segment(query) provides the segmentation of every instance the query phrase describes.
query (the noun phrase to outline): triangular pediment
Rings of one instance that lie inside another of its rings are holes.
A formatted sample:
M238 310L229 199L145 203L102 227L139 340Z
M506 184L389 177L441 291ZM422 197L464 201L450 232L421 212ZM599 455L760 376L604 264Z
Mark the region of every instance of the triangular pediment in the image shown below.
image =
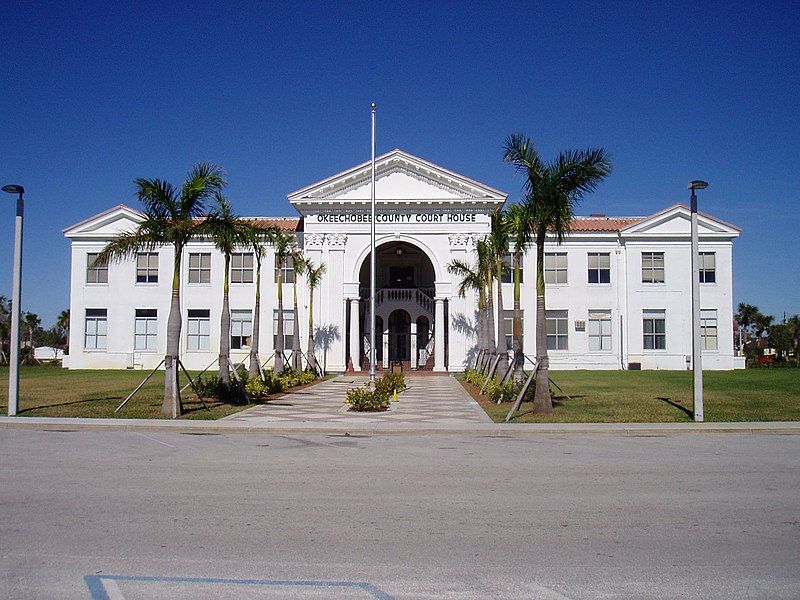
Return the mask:
M100 239L113 238L124 232L132 230L140 224L144 217L140 212L122 204L84 220L63 230L64 235L69 238L96 238Z
M668 237L672 236L685 237L691 235L691 213L689 207L681 204L677 204L643 219L621 230L621 235L628 236ZM698 212L698 232L701 237L736 237L740 232L738 228L732 225L707 214Z
M376 201L410 203L451 202L470 201L503 203L507 197L505 193L460 175L398 149L376 158L375 191ZM363 203L371 200L371 162L367 162L289 194L288 199L293 205L311 203Z

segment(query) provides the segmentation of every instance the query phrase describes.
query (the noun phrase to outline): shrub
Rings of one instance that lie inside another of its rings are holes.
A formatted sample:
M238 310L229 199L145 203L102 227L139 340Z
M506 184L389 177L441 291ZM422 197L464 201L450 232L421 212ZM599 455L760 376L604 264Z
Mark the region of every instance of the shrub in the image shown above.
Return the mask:
M484 381L483 375L475 369L471 368L466 371L466 381L480 387L483 385Z
M375 391L391 396L392 396L396 390L398 393L403 391L406 387L403 373L387 373L383 376L375 381Z
M365 387L349 389L346 393L345 403L350 405L349 410L360 412L379 412L388 410L390 403L389 395L371 389L368 382Z
M210 375L205 378L201 376L195 380L195 384L200 394L205 398L214 398L221 401L236 404L244 403L245 399L240 385L237 381L233 380L229 384L225 384L215 375Z
M507 381L501 384L498 380L492 379L487 385L485 392L490 398L491 400L496 402L501 401L510 401L515 399L519 390L517 385L512 381Z

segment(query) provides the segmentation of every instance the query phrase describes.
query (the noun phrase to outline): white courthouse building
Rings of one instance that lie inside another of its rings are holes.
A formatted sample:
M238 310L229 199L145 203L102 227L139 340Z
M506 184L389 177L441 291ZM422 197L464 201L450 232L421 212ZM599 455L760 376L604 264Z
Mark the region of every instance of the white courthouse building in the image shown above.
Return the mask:
M674 204L652 215L629 217L577 217L564 244L547 243L545 262L548 346L553 369L687 369L691 355L690 216L688 207ZM505 205L507 194L397 149L376 158L377 355L380 365L402 360L406 369L463 371L475 353L476 296L458 297L459 280L446 270L453 258L474 262L474 244L489 231L491 212ZM172 247L162 247L129 261L96 266L94 256L119 233L136 227L143 217L139 211L122 204L63 230L71 242L71 300L70 368L154 368L164 356L173 264ZM252 218L294 233L305 255L317 265L324 262L328 269L313 300L317 359L329 371L344 371L350 358L356 370L365 367L369 337L370 169L369 161L287 195L299 218ZM707 369L731 369L739 365L733 347L732 244L740 230L712 216L700 214L700 227L703 366ZM208 239L189 242L181 264L182 360L189 369L203 369L217 359L224 261ZM230 292L232 360L245 360L249 350L255 290L252 254L244 247L232 260ZM262 281L260 355L265 360L273 354L277 319L277 292L274 255L267 251L262 264ZM522 300L524 352L535 356L535 251L532 247L523 258ZM306 350L309 298L305 279L297 281L299 316L296 324L292 314L292 273L287 270L284 301L287 344L294 327L300 327L301 347ZM503 285L503 312L509 349L513 300L510 278Z

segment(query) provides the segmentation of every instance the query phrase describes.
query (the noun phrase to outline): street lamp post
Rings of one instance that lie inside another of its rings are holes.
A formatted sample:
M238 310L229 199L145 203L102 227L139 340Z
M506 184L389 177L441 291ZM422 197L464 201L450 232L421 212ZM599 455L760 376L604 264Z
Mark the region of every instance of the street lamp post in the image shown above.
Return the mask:
M11 184L3 187L2 190L11 194L18 194L16 210L13 267L11 321L11 339L9 377L8 415L13 417L17 414L19 395L19 332L21 297L22 255L23 220L24 205L23 198L24 190L23 186Z
M700 292L699 277L700 270L699 259L699 243L697 201L696 190L708 188L708 183L700 180L692 180L687 187L691 190L691 264L692 278L691 283L692 305L692 355L693 377L693 412L695 422L704 422L703 393L702 355Z

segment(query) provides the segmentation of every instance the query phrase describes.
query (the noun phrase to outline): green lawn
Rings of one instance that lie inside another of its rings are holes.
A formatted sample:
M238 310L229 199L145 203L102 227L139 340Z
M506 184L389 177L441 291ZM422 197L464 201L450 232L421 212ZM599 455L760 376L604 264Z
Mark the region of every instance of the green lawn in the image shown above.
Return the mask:
M688 371L551 371L551 379L560 386L569 398L557 394L554 413L546 416L533 416L531 403L523 403L520 411L512 422L688 422L692 420L692 373ZM704 373L705 421L800 421L800 369L750 369L733 371L708 371ZM503 422L511 406L508 402L497 405L485 399L479 399L480 404L494 421ZM462 380L465 386L475 398L477 389Z
M148 372L137 370L70 370L53 367L32 366L20 368L20 404L18 412L20 416L149 418L164 418L160 411L163 395L164 371L157 372L139 392L115 415L114 410L134 389L147 376ZM206 408L198 401L190 386L183 394L185 414L182 418L191 419L217 419L242 410L247 407L206 400ZM0 413L6 416L8 401L8 367L0 367ZM182 385L188 382L181 376Z

